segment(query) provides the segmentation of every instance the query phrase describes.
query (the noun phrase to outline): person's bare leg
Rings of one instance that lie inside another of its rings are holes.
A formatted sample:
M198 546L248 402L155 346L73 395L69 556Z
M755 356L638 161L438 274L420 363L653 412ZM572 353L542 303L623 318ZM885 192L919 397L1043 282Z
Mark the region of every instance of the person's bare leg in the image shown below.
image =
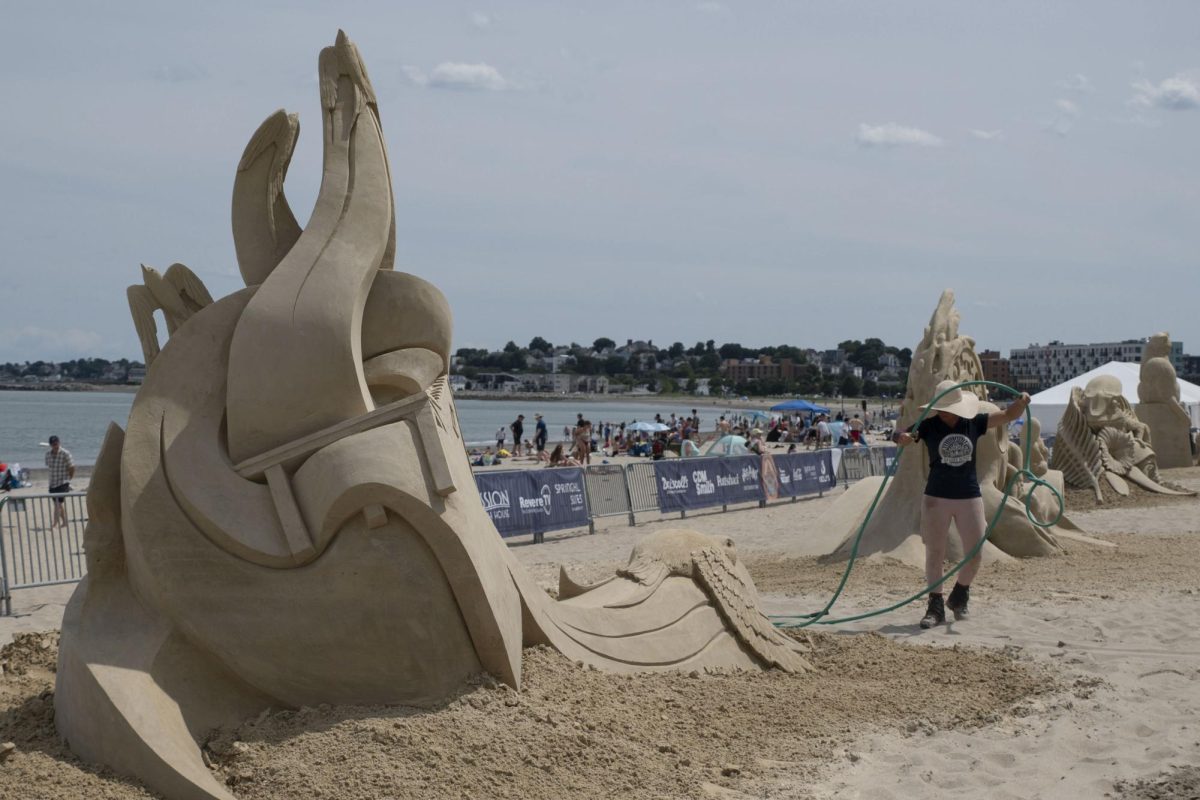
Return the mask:
M947 537L951 518L950 510L945 499L924 496L922 500L921 523L921 534L926 547L925 574L927 585L931 585L943 577ZM920 623L920 627L928 629L945 621L945 612L942 592L940 587L930 591L927 610Z
M964 553L969 552L977 546L986 532L986 520L982 498L974 498L965 500L954 501L956 505L954 517L955 524L960 536ZM957 581L946 601L946 606L954 613L955 619L960 621L968 618L969 592L971 584L977 575L982 562L982 554L978 553L959 571Z

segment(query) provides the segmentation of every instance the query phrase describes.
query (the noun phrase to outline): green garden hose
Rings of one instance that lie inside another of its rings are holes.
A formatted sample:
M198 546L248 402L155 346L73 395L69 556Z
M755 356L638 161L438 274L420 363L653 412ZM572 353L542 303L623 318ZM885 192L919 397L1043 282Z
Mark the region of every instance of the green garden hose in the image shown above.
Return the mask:
M990 536L1004 509L1004 501L999 505L979 542L952 568L939 579L913 595L886 607L868 612L845 617L829 618L829 612L844 590L857 558L860 544L865 530L888 483L894 474L906 448L901 448L891 466L886 472L864 519L858 528L847 564L835 592L821 610L811 613L787 615L773 615L769 617L776 627L790 629L804 628L814 624L829 625L861 620L891 612L907 605L939 587L960 570L978 554ZM1025 429L1026 437L1022 467L1009 478L1003 491L1005 500L1010 497L1015 483L1024 476L1033 484L1045 486L1054 494L1059 506L1058 515L1046 523L1035 518L1031 507L1033 488L1025 496L1025 513L1030 522L1036 526L1046 528L1053 526L1062 518L1065 508L1063 497L1051 484L1033 474L1030 468L1032 445L1032 418L1027 405L1024 412L1026 419ZM973 380L960 383L937 394L917 419L913 429L919 426L937 401L943 396L958 389L980 385L994 387L1019 396L1020 392L1004 384L986 380Z

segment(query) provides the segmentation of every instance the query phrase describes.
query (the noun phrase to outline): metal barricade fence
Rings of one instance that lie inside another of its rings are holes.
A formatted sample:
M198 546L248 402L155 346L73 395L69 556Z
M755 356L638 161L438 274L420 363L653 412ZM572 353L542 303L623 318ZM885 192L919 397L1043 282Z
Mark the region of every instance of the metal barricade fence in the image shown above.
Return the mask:
M6 497L0 515L0 595L5 616L11 614L11 590L77 582L86 574L86 561L83 550L83 535L87 520L85 493L79 492L64 494L41 494ZM66 524L61 526L55 512L60 505L65 514Z
M624 466L615 464L591 465L585 468L585 485L590 513L593 518L621 515L628 515L630 527L635 524L630 493Z
M657 482L653 462L640 462L626 465L626 477L631 504L631 512L635 513L649 511L656 511L660 509Z
M69 583L80 580L86 573L86 561L83 549L83 535L87 520L85 493L42 494L7 497L0 508L0 598L3 615L11 614L11 590ZM630 527L636 523L635 514L661 510L654 461L620 465L591 465L583 469L583 486L586 497L586 508L580 509L593 529L592 520L599 517L627 515ZM888 459L895 456L895 448L855 448L843 449L836 479L844 484L873 475L883 475ZM66 526L55 526L55 505L62 502L67 520ZM697 464L713 459L696 459Z
M842 449L838 471L838 478L844 485L873 475L873 459L869 448L855 447L847 447Z

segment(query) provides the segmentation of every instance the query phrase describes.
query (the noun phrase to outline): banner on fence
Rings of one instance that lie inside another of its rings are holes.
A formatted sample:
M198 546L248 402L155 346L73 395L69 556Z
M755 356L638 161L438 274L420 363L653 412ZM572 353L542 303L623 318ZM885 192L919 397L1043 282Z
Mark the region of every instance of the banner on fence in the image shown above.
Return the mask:
M654 462L660 512L666 513L702 508L715 505L726 505L760 501L763 497L762 472L762 460L757 455L705 459L673 459Z
M832 449L772 456L775 466L778 471L779 497L800 496L828 491L834 487L836 474L834 469Z
M589 515L585 495L583 470L579 468L559 468L554 469L501 472L481 472L474 474L482 503L502 537L589 526Z

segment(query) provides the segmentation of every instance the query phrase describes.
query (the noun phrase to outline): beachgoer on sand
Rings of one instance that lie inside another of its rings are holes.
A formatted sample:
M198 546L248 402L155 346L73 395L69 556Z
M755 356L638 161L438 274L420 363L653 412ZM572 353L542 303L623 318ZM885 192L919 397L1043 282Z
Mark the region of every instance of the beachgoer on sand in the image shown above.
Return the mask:
M45 463L49 473L49 493L54 494L65 494L71 491L70 481L75 477L75 466L71 453L60 445L60 441L58 435L51 435L48 440L50 448L45 454ZM65 505L64 498L54 498L54 510L52 527L68 527L68 520Z
M986 529L984 509L976 471L977 441L990 429L1016 420L1030 403L1030 396L1025 392L1001 412L979 413L979 397L960 388L951 390L935 404L915 432L910 429L896 433L895 440L901 446L924 440L929 456L929 475L922 503L921 532L926 548L925 573L927 584L933 584L943 576L947 537L951 519L959 533L964 552L968 552L978 544ZM982 555L978 553L961 569L948 599L944 603L942 591L930 591L927 610L919 625L926 629L945 621L945 609L949 607L957 620L967 619L970 586L980 567ZM956 386L956 380L945 380L938 384L934 396Z

